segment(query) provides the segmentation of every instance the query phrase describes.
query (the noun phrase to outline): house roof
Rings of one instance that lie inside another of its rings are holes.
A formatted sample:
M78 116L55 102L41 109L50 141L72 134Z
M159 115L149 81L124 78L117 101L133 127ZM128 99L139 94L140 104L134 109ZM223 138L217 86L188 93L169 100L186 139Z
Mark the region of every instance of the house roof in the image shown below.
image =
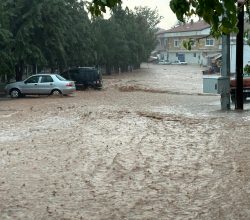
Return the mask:
M195 22L186 23L178 26L176 26L170 29L165 31L164 33L170 33L183 32L196 31L200 31L210 27L211 26L204 21L202 19L201 21Z
M159 28L156 33L156 35L166 32L166 29Z

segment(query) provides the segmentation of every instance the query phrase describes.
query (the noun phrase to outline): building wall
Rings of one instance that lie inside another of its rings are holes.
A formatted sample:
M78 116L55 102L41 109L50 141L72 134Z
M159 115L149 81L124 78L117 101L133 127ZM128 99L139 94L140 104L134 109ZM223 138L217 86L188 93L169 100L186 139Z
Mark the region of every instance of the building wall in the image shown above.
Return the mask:
M230 72L232 73L236 73L236 45L234 44L232 45L231 43L230 48ZM243 67L248 64L250 64L250 46L248 45L244 45L243 60Z
M206 45L206 41L207 39L202 36L198 37L188 38L184 36L185 37L174 37L168 38L168 40L166 42L166 50L172 51L176 51L185 50L187 49L183 46L183 42L185 41L189 41L191 38L194 42L194 45L192 46L192 50L196 50L209 51L218 50L220 45L221 45L221 39L217 40L213 38L209 37L208 39L212 39L214 43L212 46L208 45ZM179 42L179 46L176 45L177 40Z
M199 51L193 52L195 51L187 51L185 52L181 52L179 53L184 54L185 58L185 61L189 64L207 65L206 58L207 57L201 54L203 53ZM174 62L174 61L178 60L177 53L175 52L171 52L167 53L166 51L161 53L165 54L163 56L167 61L167 57L170 62Z
M192 64L198 64L206 66L208 62L207 61L207 56L221 52L220 41L221 40L214 40L214 45L212 46L207 46L205 45L206 39L200 39L198 42L197 39L192 47L191 51L187 50L183 45L183 40L187 40L189 39L183 37L182 39L179 38L180 43L178 47L176 47L174 42L177 38L172 38L168 39L166 49L160 52L162 58L163 56L165 60L169 60L171 62L178 60L178 54L184 54L185 60L187 63Z
M221 53L221 39L215 39L209 36L210 28L205 29L200 31L191 31L175 33L163 33L158 36L161 46L161 50L158 50L160 54L161 59L169 60L171 62L178 60L178 54L183 54L182 57L184 56L187 63L192 64L199 64L205 66L209 64L208 57L214 54ZM189 41L191 38L194 42L191 51L187 50L183 45L183 41ZM213 39L214 45L207 45L207 39ZM177 46L176 43L178 40L179 44Z
M221 38L217 40L214 38L214 46L206 46L206 36L209 36L210 30L209 28L200 31L194 31L174 33L163 33L157 37L162 39L158 42L160 42L161 50L159 50L161 59L170 60L168 61L173 62L178 59L177 54L184 54L186 62L190 64L197 64L205 66L210 65L211 60L213 56L221 52L221 44L222 46ZM236 53L235 36L232 35L230 45L230 71L235 74L236 71ZM250 64L250 45L244 45L243 61L243 65ZM188 40L191 38L196 40L193 46L191 51L189 51L183 47L183 40ZM175 40L179 40L179 45L177 48L174 43ZM196 56L193 56L195 52Z

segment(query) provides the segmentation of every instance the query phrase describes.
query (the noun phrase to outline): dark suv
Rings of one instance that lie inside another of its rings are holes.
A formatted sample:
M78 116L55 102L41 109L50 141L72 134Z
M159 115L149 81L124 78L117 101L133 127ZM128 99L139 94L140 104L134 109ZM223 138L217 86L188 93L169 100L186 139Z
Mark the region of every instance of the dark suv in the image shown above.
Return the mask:
M77 68L72 68L60 74L63 76L63 77L69 80L75 81L76 90L77 89L84 89L88 87L92 87L96 89L98 89L102 88L102 76L100 72L97 68L93 67L75 67Z

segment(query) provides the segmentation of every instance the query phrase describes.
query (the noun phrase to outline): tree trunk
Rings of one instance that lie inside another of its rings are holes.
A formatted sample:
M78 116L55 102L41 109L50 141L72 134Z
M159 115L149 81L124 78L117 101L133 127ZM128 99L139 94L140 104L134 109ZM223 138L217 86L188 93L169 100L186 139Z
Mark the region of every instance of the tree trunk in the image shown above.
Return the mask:
M111 75L111 68L109 64L106 64L106 73L107 75Z
M33 74L37 74L37 66L38 65L34 64L32 66L32 72Z
M16 80L17 81L22 81L23 76L24 72L24 62L25 61L21 60L18 62L19 63L15 65L15 70L16 78L15 76Z

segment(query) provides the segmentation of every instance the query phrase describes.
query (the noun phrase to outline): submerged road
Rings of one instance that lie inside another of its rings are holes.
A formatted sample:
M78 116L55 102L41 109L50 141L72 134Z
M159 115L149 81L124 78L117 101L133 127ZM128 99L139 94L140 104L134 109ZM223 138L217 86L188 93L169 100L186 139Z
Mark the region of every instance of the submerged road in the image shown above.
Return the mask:
M150 65L144 64L140 70L120 75L104 76L104 89L100 91L91 90L79 91L73 96L60 98L44 97L34 97L10 100L1 100L0 115L0 219L31 219L84 219L88 220L111 219L237 219L244 220L250 219L250 104L245 103L245 111L220 111L220 97L216 95L207 95L202 93L202 70L199 66Z

